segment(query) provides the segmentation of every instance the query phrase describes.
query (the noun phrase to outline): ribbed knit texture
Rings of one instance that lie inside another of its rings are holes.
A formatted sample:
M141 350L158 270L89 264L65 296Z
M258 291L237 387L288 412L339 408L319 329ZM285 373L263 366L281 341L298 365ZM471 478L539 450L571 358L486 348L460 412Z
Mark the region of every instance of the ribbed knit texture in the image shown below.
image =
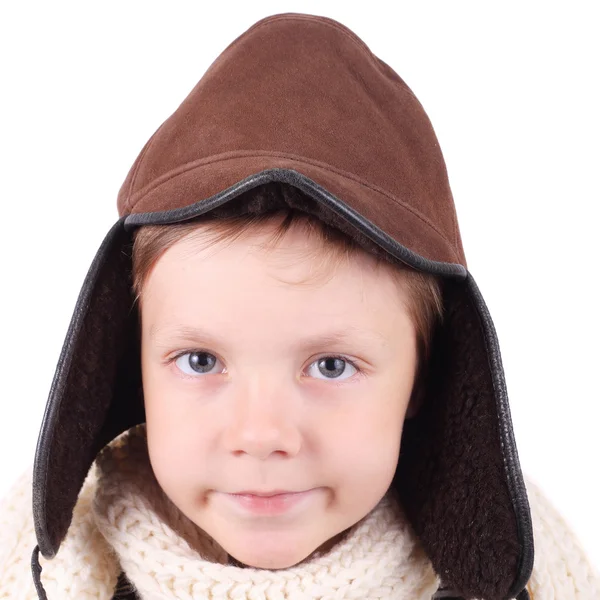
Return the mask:
M75 508L71 527L56 557L49 561L40 556L40 563L43 569L42 581L49 600L110 600L117 582L119 567L117 559L96 526L92 509L96 478L93 472L87 477ZM5 600L39 600L33 582L30 563L33 550L37 543L34 530L32 511L32 473L27 471L16 483L0 507L0 599Z
M137 427L118 439L105 450L88 476L79 497L71 526L57 556L49 561L41 557L42 579L49 600L111 600L121 567L137 588L143 600L190 599L282 600L343 599L429 600L438 587L439 581L399 506L387 495L371 513L350 529L346 535L330 549L315 554L296 566L274 571L240 567L229 564L226 552L175 508L157 484L148 459L143 428ZM576 537L564 519L533 482L525 477L532 512L536 550L533 574L528 587L533 600L600 600L600 580ZM37 600L30 569L30 556L36 543L31 512L31 473L20 478L0 506L0 599Z
M581 543L564 517L547 497L543 493L540 487L529 476L525 480L532 513L535 551L534 568L528 587L532 600L600 600L600 575L595 565L592 565Z

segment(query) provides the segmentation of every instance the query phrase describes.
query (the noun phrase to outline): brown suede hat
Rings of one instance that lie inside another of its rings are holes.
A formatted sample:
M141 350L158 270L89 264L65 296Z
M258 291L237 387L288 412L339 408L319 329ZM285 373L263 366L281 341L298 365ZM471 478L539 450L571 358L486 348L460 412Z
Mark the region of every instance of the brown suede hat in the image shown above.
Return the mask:
M397 472L393 483L412 525L443 584L434 598L529 599L526 587L533 568L534 548L530 509L516 447L498 341L487 306L467 266L445 162L428 116L407 84L352 31L332 18L286 12L261 19L228 45L173 114L154 133L133 164L118 195L119 218L106 235L84 281L57 366L41 428L34 464L33 509L37 542L31 565L41 599L45 596L39 580L39 552L52 559L66 535L83 481L99 451L120 433L145 420L142 394L138 316L133 300L131 250L133 230L142 225L178 223L211 211L223 217L290 207L312 214L356 240L363 248L393 263L443 277L444 320L435 331L420 413L405 422Z

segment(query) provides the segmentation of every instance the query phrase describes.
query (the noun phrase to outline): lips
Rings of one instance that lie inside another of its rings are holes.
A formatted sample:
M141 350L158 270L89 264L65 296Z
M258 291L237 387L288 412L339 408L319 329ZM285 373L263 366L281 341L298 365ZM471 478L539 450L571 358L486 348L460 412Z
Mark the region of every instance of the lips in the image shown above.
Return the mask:
M239 492L233 493L233 495L253 496L262 497L271 497L279 495L285 495L299 493L303 493L289 490L276 490L267 492L253 491L244 490Z
M244 492L225 495L238 511L240 510L244 513L250 513L258 515L273 515L285 513L291 511L294 507L298 510L313 497L315 490L306 490L308 491L296 492L282 491L278 490L269 492L263 492L253 491L248 493Z

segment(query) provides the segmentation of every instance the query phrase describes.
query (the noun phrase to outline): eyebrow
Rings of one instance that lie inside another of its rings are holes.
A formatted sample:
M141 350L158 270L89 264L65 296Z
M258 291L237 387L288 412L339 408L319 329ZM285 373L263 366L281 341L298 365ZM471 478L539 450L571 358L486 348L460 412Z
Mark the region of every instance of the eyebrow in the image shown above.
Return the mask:
M304 350L345 342L387 343L388 339L380 332L376 330L362 329L351 325L342 330L338 330L315 336L302 338L295 346L297 350ZM211 345L212 346L225 345L218 337L199 327L182 325L171 326L167 325L160 327L153 325L150 329L150 338L161 345L176 341Z

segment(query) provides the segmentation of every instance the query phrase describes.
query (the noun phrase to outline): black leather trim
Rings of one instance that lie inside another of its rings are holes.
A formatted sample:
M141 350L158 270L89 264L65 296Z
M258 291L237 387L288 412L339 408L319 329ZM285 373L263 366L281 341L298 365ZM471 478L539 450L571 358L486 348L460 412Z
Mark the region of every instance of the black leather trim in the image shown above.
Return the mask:
M39 600L48 600L45 590L41 581L41 574L42 570L41 566L39 562L39 551L40 553L39 545L36 545L32 553L31 561L31 565L32 575L34 583Z
M486 304L472 275L468 273L467 284L478 311L486 343L488 359L492 376L498 413L498 422L501 427L501 441L507 482L516 517L520 545L522 550L520 562L515 580L510 588L508 599L512 599L524 589L532 573L534 562L534 543L533 530L527 493L520 465L517 448L512 425L512 421L498 340L495 328Z
M228 202L243 192L268 182L279 181L293 185L301 190L320 203L327 206L366 236L394 256L413 267L430 273L465 279L468 272L463 265L429 260L415 253L397 242L359 213L308 177L292 169L281 169L267 169L248 177L207 199L201 200L186 207L162 211L129 214L125 219L124 226L127 231L141 225L168 224L188 220L208 212Z

